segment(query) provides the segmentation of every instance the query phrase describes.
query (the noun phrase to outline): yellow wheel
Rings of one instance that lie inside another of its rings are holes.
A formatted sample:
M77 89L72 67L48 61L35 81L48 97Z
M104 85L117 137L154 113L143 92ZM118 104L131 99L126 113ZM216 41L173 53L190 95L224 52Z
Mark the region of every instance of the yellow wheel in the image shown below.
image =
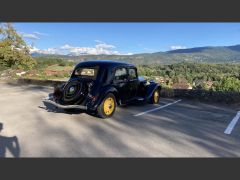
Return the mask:
M112 97L108 97L107 100L106 98L103 104L104 108L104 113L107 115L113 114L112 113L114 109L115 105L114 99Z
M113 115L116 108L116 101L115 96L111 93L109 93L103 100L101 104L99 106L97 110L98 114L101 118L108 118L112 116Z
M153 93L152 97L150 102L153 104L158 104L159 102L160 97L160 93L158 89L156 89Z
M155 91L153 97L154 95L154 103L158 103L159 99L159 92L157 91Z

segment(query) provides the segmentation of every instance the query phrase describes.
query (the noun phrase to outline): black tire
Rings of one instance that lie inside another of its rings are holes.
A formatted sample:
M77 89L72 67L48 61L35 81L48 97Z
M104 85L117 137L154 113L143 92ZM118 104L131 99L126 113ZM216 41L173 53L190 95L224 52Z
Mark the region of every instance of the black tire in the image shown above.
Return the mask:
M161 90L158 89L154 90L154 91L150 99L150 103L153 104L158 104L160 99L160 91ZM158 96L156 99L155 95L158 94Z
M115 96L111 93L107 94L100 104L97 109L97 114L100 118L104 118L103 119L112 117L116 109L116 107L117 105ZM106 113L106 109L104 109L104 106L107 100L112 102L113 103L113 107L112 105L111 108L109 106L110 112L111 110L110 114ZM110 100L111 99L113 100Z

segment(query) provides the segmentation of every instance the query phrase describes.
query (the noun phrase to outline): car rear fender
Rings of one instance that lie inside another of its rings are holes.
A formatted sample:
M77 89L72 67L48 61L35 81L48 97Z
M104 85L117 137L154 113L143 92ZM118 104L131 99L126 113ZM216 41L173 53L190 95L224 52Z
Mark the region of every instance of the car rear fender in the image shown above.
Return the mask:
M106 96L106 95L110 93L114 94L115 97L118 105L119 105L119 101L118 92L116 88L111 86L106 86L108 87L104 87L100 92L96 101L95 106L96 107L100 105L102 101Z

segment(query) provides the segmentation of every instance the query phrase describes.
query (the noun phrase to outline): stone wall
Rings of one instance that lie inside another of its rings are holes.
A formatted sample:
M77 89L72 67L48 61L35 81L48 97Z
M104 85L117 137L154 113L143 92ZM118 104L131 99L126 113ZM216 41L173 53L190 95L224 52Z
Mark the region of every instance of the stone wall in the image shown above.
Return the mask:
M178 89L162 88L161 95L161 97L172 97L185 98L194 99L212 102L216 102L233 103L240 103L240 93L234 92L228 92L210 91L202 90L182 89ZM33 84L38 85L53 86L60 85L66 81L47 80L43 80L25 79L21 78L17 80L16 79L15 83L22 84ZM11 83L14 83L14 81L11 81Z
M8 80L2 81L7 83L10 84L17 84L19 85L30 84L44 86L52 86L52 87L63 84L63 83L67 81L55 80L42 80L32 79L20 78L18 79L14 79L16 80L10 79L12 80Z
M216 102L234 103L236 103L240 102L240 93L234 92L226 92L216 91L198 90L178 89L173 89L173 95L174 97L185 98L195 99L207 101Z

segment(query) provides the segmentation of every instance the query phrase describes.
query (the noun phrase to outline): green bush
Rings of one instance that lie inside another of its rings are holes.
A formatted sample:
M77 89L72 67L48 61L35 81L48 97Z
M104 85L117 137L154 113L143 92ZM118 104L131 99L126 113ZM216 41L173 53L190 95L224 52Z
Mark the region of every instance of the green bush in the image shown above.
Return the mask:
M230 92L228 91L240 92L240 80L236 78L232 77L224 77L223 79L218 82L217 81L214 85L214 90L219 91L225 91Z

